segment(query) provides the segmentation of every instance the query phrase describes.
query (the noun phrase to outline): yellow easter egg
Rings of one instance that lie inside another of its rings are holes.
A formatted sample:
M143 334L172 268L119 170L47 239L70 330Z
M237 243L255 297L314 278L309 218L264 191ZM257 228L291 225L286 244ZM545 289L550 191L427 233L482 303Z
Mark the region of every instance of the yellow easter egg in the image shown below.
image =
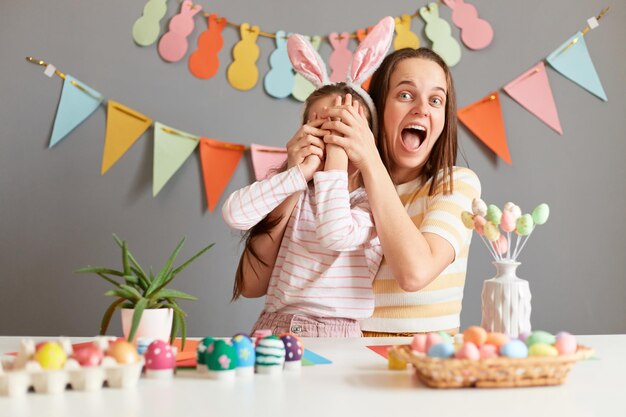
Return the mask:
M63 368L67 359L67 356L62 347L57 342L49 342L40 346L34 356L35 361L37 361L44 370L57 370Z
M530 356L558 356L558 350L554 346L543 343L536 343L529 347L528 354Z

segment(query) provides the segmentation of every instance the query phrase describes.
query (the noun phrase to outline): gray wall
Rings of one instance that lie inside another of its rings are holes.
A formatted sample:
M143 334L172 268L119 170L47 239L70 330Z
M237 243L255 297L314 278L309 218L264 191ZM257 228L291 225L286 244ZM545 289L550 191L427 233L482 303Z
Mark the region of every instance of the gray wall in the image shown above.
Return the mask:
M0 2L0 335L91 335L97 333L100 317L109 300L101 295L109 287L97 277L76 275L72 271L83 265L119 265L119 254L110 234L114 232L128 240L137 258L158 269L181 236L189 237L180 260L209 242L218 242L213 250L179 277L176 288L198 295L201 301L185 303L191 335L227 335L248 330L262 308L262 300L244 300L229 304L234 271L241 247L238 236L227 228L218 212L207 212L198 156L194 154L156 198L151 197L152 143L151 130L103 177L99 174L105 127L105 112L102 108L53 149L46 149L62 85L60 77L46 78L39 67L24 62L28 54L48 61L99 91L162 122L187 131L233 142L283 145L297 128L301 105L293 100L274 100L263 92L261 82L250 92L237 92L226 82L225 73L238 32L226 27L219 74L208 82L195 79L188 71L186 60L171 65L160 60L155 46L140 48L131 39L131 26L141 13L145 0ZM495 40L486 50L473 52L463 48L463 59L454 69L460 107L472 103L521 74L561 44L608 4L612 8L599 27L587 35L586 42L609 99L606 104L549 68L549 76L565 134L561 137L505 95L500 96L513 163L511 167L499 160L483 145L461 128L460 143L470 165L481 177L484 200L501 205L513 199L527 211L542 201L550 204L553 214L548 223L537 230L522 255L519 276L529 280L533 297L532 326L552 331L565 329L581 334L626 333L626 281L623 252L626 247L625 139L626 77L626 14L624 1L560 0L495 1L473 0L479 11L495 28ZM201 4L239 24L247 20L267 31L283 30L323 35L336 30L354 31L387 15L410 13L422 3L394 0L376 2L316 0L316 6L284 0L238 2L218 0ZM462 317L463 327L480 322L480 292L483 280L495 274L485 247L475 239L471 254ZM227 189L228 193L251 182L251 168L247 157L239 166ZM273 41L260 37L259 73L265 74ZM191 38L191 48L206 25L196 18L196 29ZM172 16L179 2L170 0L168 16ZM413 20L413 29L422 32L422 20ZM450 10L442 6L442 15L450 21ZM331 48L325 43L321 53L327 58ZM111 332L121 331L116 317Z

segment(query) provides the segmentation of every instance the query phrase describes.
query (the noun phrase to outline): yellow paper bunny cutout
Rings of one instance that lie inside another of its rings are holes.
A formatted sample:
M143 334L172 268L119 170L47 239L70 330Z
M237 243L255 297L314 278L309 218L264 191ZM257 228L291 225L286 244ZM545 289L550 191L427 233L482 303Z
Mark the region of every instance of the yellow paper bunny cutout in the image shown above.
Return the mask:
M400 17L402 18L395 17L395 26L396 36L393 43L394 49L397 50L405 48L412 48L416 49L419 48L420 42L418 37L415 33L411 32L411 16L407 14L405 14Z
M228 68L227 73L227 78L229 82L234 88L244 91L253 88L257 82L259 74L256 62L259 56L259 48L256 43L260 30L259 26L250 27L249 23L242 23L240 27L241 40L235 46L233 50L233 61Z

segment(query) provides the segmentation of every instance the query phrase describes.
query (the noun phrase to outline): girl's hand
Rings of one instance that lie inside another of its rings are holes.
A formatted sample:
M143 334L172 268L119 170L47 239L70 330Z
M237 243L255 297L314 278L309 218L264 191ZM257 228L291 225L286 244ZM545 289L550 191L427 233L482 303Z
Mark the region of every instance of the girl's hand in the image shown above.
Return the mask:
M326 144L334 144L340 146L344 149L352 163L360 170L369 163L372 158L379 158L373 133L370 128L363 108L358 101L352 99L351 95L347 93L343 105L337 105L327 109L319 116L327 121L321 125L321 129L331 131L331 132L323 137Z
M287 144L288 163L286 167L290 168L296 165L300 165L300 168L307 182L313 178L313 174L322 167L322 162L324 158L324 151L325 145L322 139L329 132L319 128L325 121L317 118L317 114L313 114L313 120L309 121L298 130Z

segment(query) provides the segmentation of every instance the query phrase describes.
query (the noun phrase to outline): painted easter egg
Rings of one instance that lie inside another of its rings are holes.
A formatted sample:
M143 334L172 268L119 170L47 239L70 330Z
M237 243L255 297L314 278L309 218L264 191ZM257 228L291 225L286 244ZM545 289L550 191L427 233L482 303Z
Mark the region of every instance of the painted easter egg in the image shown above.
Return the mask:
M82 367L94 367L100 365L104 356L104 352L100 348L94 344L78 348L74 352L72 356L80 365Z
M469 326L463 333L463 339L465 343L470 342L474 343L478 347L484 344L487 339L487 334L486 330L479 326Z
M517 339L513 339L504 345L500 347L500 352L501 356L513 358L524 358L528 356L528 348L524 342Z
M529 214L524 214L517 219L516 226L516 232L521 236L528 236L532 231L534 227L534 222L532 216Z
M275 335L267 336L259 340L256 347L256 363L257 367L261 367L282 366L285 359L285 349L283 341Z
M576 338L572 335L566 332L560 332L556 337L556 341L554 345L560 355L564 355L571 354L575 353L577 349L577 343Z
M234 347L230 344L223 340L215 340L211 346L213 347L212 351L206 355L206 364L209 370L215 372L230 371L236 369L237 365L237 354Z
M549 345L553 345L556 341L556 337L550 333L542 330L538 330L531 333L526 340L526 343L529 347L537 343L541 343Z
M196 350L196 355L197 365L206 365L206 355L212 350L212 346L215 341L214 337L204 337L198 344Z
M140 358L134 345L125 340L120 339L110 344L108 349L106 353L106 356L112 357L117 363L122 364L133 364L139 362Z
M483 235L484 231L484 226L486 223L486 221L483 216L478 215L474 215L474 227L476 231L479 235Z
M543 225L548 219L549 218L550 210L548 205L544 203L543 203L535 207L535 208L532 213L532 217L535 224L539 225Z
M37 350L34 355L34 360L39 363L42 369L47 370L55 370L62 369L67 359L67 356L61 345L55 342L46 342L37 348Z
M503 213L501 217L501 221L500 226L504 232L512 232L515 230L516 226L516 221L517 219L511 211L504 210Z
M285 349L285 362L291 362L300 361L304 353L304 349L303 345L301 341L296 335L287 333L280 335L280 339L283 341Z
M146 364L145 365L146 369L157 370L174 369L176 365L176 352L174 348L166 342L161 340L154 340L148 347L145 353Z
M500 231L498 227L493 223L489 221L488 221L485 225L483 229L485 238L489 241L495 241L499 239L500 235Z
M476 360L480 359L480 353L478 347L474 343L470 342L465 342L459 350L454 354L455 358L461 359L465 359Z
M490 204L488 207L486 216L486 220L491 222L497 226L499 225L501 220L502 212L496 205Z
M474 215L471 213L467 211L463 211L461 215L461 218L463 223L465 227L471 230L474 229Z
M499 348L501 346L505 344L510 340L508 336L502 333L496 332L491 332L487 333L487 338L485 342L486 344L490 344L495 346Z
M237 354L238 362L237 366L242 368L247 367L253 367L255 363L255 359L256 357L254 344L251 339L251 338L246 335L242 334L238 334L232 337L232 344Z
M423 333L419 333L414 335L410 345L412 350L422 353L426 353L427 349L426 350L426 345L427 335Z
M487 213L487 206L485 202L481 199L479 198L475 198L472 202L472 208L473 214L482 216L484 217Z
M449 358L453 356L455 352L454 351L454 346L449 343L438 343L433 345L428 349L427 356L437 358Z
M529 347L528 354L530 356L556 356L559 354L557 349L554 346L543 343L536 343Z
M425 349L426 347L426 352L428 352L430 348L434 345L438 344L445 343L443 339L440 334L436 333L428 333L426 336L426 344Z
M511 202L507 202L504 207L502 211L507 211L511 213L513 215L514 219L516 219L521 216L522 212L521 213L521 208L515 204Z
M496 358L499 356L498 353L498 347L494 345L487 343L479 347L479 348L480 359L485 359Z

